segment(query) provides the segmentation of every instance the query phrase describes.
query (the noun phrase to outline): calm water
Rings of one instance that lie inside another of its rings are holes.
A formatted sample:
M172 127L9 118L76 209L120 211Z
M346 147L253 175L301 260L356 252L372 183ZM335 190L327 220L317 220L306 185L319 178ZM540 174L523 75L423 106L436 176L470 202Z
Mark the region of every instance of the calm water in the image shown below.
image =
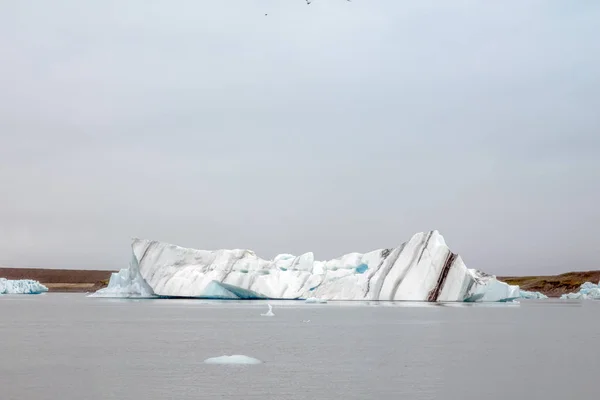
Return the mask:
M275 317L260 317L267 308L263 302L215 302L184 300L154 300L136 301L89 298L79 294L48 294L37 296L0 296L0 398L4 400L21 399L51 400L114 399L432 399L583 399L597 393L600 371L596 350L600 340L600 303L525 302L520 305L469 306L429 306L414 304L307 304L295 302L273 302ZM264 364L247 366L205 365L203 359L227 354L243 354L263 360Z

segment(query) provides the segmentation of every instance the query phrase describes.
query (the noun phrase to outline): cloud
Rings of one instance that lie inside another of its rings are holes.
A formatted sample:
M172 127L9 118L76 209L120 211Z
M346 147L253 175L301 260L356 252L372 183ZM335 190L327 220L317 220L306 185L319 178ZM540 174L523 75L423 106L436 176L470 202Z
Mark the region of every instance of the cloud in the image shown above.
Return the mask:
M487 3L464 1L441 5L433 2L353 1L253 1L227 3L107 2L82 5L67 1L32 8L16 3L5 6L0 16L0 46L7 62L0 64L0 180L0 264L114 269L127 264L130 236L154 238L200 248L251 248L267 258L279 253L314 251L319 258L397 245L419 230L440 229L451 247L462 254L468 265L494 273L537 273L596 268L595 228L600 222L598 181L600 177L599 95L600 46L598 42L600 7L593 2L571 4L566 10L563 2Z

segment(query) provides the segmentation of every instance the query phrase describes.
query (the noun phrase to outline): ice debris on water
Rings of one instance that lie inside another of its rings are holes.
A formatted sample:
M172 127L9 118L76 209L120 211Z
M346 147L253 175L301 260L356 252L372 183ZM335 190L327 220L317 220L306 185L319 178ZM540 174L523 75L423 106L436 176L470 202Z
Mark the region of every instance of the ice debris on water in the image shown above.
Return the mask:
M270 317L274 316L274 313L272 312L272 308L271 304L268 304L268 311L265 313L260 315L262 316L266 316Z
M204 364L215 364L238 365L249 365L260 364L263 362L258 359L243 355L233 355L229 356L225 355L224 356L214 357L204 360Z
M305 303L312 304L318 304L316 303L322 304L327 303L327 300L314 297L310 297L305 300Z
M543 294L544 293L538 292L526 291L521 289L520 292L520 298L525 299L546 299L549 297Z
M559 298L564 299L582 299L580 300L588 299L592 299L596 300L600 299L600 283L596 284L589 282L584 282L580 287L578 292L572 293L564 294Z
M20 280L9 280L5 278L0 278L0 294L40 294L48 291L48 288L37 281L28 279Z

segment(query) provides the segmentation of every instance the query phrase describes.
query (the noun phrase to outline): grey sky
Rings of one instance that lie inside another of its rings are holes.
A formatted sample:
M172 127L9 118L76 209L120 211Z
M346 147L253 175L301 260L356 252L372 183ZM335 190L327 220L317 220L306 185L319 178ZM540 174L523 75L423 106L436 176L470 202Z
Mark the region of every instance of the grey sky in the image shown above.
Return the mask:
M60 1L4 1L0 13L0 265L117 269L128 264L130 236L153 238L195 248L251 248L262 256L313 251L318 259L398 245L420 230L439 229L453 250L461 253L468 266L494 273L536 273L599 268L600 189L600 3L595 1L480 1L316 0L309 6L302 0L154 1Z

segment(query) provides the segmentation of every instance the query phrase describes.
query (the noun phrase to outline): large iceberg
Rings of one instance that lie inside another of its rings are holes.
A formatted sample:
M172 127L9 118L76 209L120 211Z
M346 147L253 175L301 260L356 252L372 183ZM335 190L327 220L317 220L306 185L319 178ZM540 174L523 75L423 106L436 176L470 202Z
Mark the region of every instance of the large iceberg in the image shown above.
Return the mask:
M9 280L5 278L0 278L0 295L5 294L39 294L48 291L48 288L37 281L28 279L22 280Z
M592 299L596 300L600 299L600 283L596 284L589 282L584 282L580 287L579 291L574 293L563 294L560 299Z
M271 260L263 260L250 250L221 250L211 251L190 249L156 241L134 239L132 243L132 260L128 268L112 274L108 286L96 292L93 296L114 297L182 297L232 299L300 299L318 298L326 300L437 301L509 301L520 298L519 287L500 282L494 277L473 269L468 269L458 255L451 252L438 231L415 234L410 240L395 248L377 250L365 254L351 253L329 261L315 261L313 252L297 256L282 254Z

